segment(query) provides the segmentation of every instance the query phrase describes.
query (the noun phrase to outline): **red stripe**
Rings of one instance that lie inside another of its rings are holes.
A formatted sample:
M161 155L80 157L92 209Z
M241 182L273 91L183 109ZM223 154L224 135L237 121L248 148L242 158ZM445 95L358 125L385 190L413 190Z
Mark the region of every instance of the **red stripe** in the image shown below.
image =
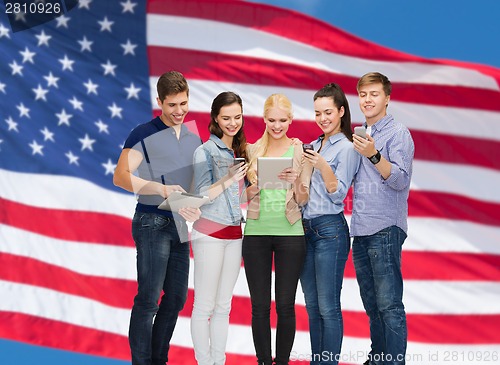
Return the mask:
M92 329L34 316L18 313L0 311L0 338L26 342L31 344L50 347L54 348L123 360L129 360L130 357L127 337Z
M408 340L414 342L440 344L495 344L500 343L500 335L498 332L498 325L500 325L500 315L496 314L490 315L444 315L407 314ZM365 313L348 311L343 310L344 326L344 335L348 336L364 338L369 336L368 318Z
M29 207L23 204L13 202L0 198L0 223L58 239L102 243L106 243L110 241L115 244L120 244L133 247L133 241L130 234L130 220L106 214L82 212L78 212L79 219L65 219L63 214L67 211ZM500 209L499 204L485 202L452 194L416 191L412 190L409 197L409 213L410 217L440 218L450 220L459 220L495 226L500 226L500 217L497 213ZM351 191L346 198L345 212L349 215L352 211L352 196ZM27 220L23 218L38 211L38 220ZM118 240L111 237L109 232L115 232L118 236ZM90 230L86 227L93 227L92 223L97 223L97 228ZM106 224L106 218L111 218L111 224ZM69 211L70 216L75 212Z
M441 218L449 220L469 221L470 222L500 227L500 205L477 200L462 196L451 194L423 191L411 191L408 199L409 213L410 217L426 217Z
M35 345L105 357L121 360L130 361L130 352L127 337L108 333L32 316L16 313L0 311L0 338L28 343ZM196 365L197 363L194 357L194 350L190 348L172 345L169 351L169 365ZM227 353L227 364L254 365L256 360L254 356Z
M227 82L267 86L285 87L301 89L318 90L328 82L334 81L340 85L347 94L357 95L356 85L359 78L317 69L310 67L291 64L281 61L269 60L252 57L176 48L149 46L148 51L150 62L150 75L159 77L167 69L180 70L188 80L207 80L217 82ZM498 91L458 86L438 85L411 83L393 82L393 92L390 100L429 105L433 105L494 111L500 111L500 95ZM313 93L311 91L311 105Z
M500 171L500 160L493 151L500 151L500 142L490 140L473 138L462 136L455 136L417 130L411 131L415 146L415 159L435 162L456 164L471 165L475 167L480 167L489 168ZM294 120L290 127L288 134L291 137L298 137L304 142L308 142L316 139L322 132L313 121ZM264 129L264 123L262 118L253 116L245 116L245 132L248 142L252 143L262 136ZM187 120L196 120L197 130L203 140L207 140L209 136L208 125L210 119L209 113L191 112L187 115Z
M130 247L134 247L130 232L130 220L106 214L82 212L78 212L79 220L72 219L66 220L64 216L65 211L31 207L0 198L0 223L5 224L31 232L59 239L94 243L110 243ZM409 217L415 217L436 218L466 221L500 227L499 204L485 202L452 194L419 191L411 190L409 197ZM345 212L349 215L352 211L352 194L349 193L345 201ZM24 218L37 213L40 219L28 220ZM111 218L111 223L107 224L106 218ZM71 218L74 211L67 211ZM111 234L117 234L118 238L113 238ZM95 229L87 229L92 227L96 223Z
M75 273L70 270L33 259L4 253L0 253L0 279L30 285L51 289L68 294L75 295L95 300L108 305L120 308L131 308L136 291L136 282L131 280L105 278ZM403 250L403 275L406 280L477 281L500 281L500 256L477 254L407 252ZM345 278L355 278L355 272L352 261L351 256L346 264ZM190 316L192 305L188 304L183 312L185 316ZM239 303L237 307L241 309L245 305L250 313L250 303ZM19 266L26 269L18 270ZM192 296L190 292L190 301L192 301ZM301 328L308 328L306 324ZM112 297L108 294L113 291Z
M500 334L498 330L500 323L500 314L482 315L432 315L434 316L413 314L407 316L408 332L409 338L413 341L425 343L454 344L500 344ZM436 343L433 339L439 339Z
M431 218L463 221L500 227L500 216L498 213L500 210L500 204L485 202L454 194L450 194L438 192L411 190L408 199L409 213L409 217L414 217ZM352 190L350 190L347 195L344 201L345 205L344 211L347 215L352 213Z
M462 136L456 136L415 130L411 130L412 137L415 144L415 159L447 163L469 165L477 167L489 168L500 172L500 161L494 151L500 151L500 141L496 141Z
M0 254L0 279L20 283L37 286L91 299L120 308L131 308L136 289L135 282L123 280L113 280L77 274L54 266L40 263L33 260L6 254ZM456 330L455 326L443 325L442 315L428 315L408 314L409 327L419 329L419 323L423 321L433 327L445 327L442 331L428 334L419 330L410 331L410 341L437 343L446 342L451 338L455 341ZM489 321L485 321L481 335L471 332L467 335L460 332L461 343L493 343L500 340L500 333L490 330L490 326L500 325L500 316L487 316ZM364 313L344 310L345 336L361 337L368 336L368 330ZM249 297L234 296L232 306L238 309L231 312L231 324L251 325L251 305ZM305 307L301 305L296 305L297 331L308 331L308 319ZM180 315L186 317L191 317L194 298L194 293L191 288L188 292L188 299L185 306ZM472 324L478 321L482 323L485 316L467 315L459 315L460 320ZM272 328L276 327L276 319L275 303L272 302L271 320ZM421 268L419 263L412 262L403 266ZM353 271L350 263L347 270L352 275ZM15 270L22 266L25 270ZM455 316L443 316L446 318Z
M0 197L0 223L46 236L58 239L72 241L80 241L90 243L110 244L124 246L135 247L130 232L130 219L110 214L36 207L8 200ZM26 217L37 217L33 219L26 219Z
M477 254L448 252L427 252L405 251L403 247L402 260L402 269L404 280L428 280L451 281L470 281L472 286L474 281L483 281L500 282L500 255ZM344 274L344 278L355 278L355 271L351 255L349 255Z
M71 270L34 259L0 252L0 279L20 283L42 287L95 300L105 304L122 308L131 308L136 290L136 282L132 280L105 278L77 273ZM407 280L474 281L500 281L500 255L477 254L403 251L403 276ZM346 278L355 278L355 272L351 257L349 257L344 274ZM19 266L26 269L18 270ZM113 291L112 297L108 294Z
M120 279L115 279L82 274L70 270L59 266L48 264L38 260L30 258L8 254L0 252L0 279L2 280L31 285L55 290L64 293L79 296L98 301L107 305L114 306L120 308L131 308L133 303L133 299L136 293L137 285L135 281ZM23 267L23 271L18 269Z
M500 86L500 70L492 67L461 62L425 59L387 48L355 36L318 19L293 11L267 5L248 2L225 0L206 0L202 2L195 0L149 0L147 9L147 13L161 14L196 18L228 23L245 27L256 29L290 39L330 52L367 59L386 61L409 62L415 62L440 65L457 65L463 68L469 68L494 77ZM289 24L294 24L293 28ZM307 32L302 31L307 28Z

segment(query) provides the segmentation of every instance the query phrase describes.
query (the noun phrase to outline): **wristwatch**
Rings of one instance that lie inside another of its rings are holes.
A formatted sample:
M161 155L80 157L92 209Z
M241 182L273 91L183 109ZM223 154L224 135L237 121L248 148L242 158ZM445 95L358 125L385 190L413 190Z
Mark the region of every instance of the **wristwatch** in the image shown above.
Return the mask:
M381 158L381 155L379 151L377 149L377 153L374 155L368 158L373 165L374 163L374 165L380 162Z

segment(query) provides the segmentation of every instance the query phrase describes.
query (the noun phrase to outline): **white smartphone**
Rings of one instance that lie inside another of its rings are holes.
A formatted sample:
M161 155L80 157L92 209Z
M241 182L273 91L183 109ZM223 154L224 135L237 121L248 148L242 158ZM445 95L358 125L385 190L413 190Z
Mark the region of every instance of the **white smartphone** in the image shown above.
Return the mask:
M363 126L358 126L354 128L354 134L355 134L360 137L365 138L366 138L366 128Z

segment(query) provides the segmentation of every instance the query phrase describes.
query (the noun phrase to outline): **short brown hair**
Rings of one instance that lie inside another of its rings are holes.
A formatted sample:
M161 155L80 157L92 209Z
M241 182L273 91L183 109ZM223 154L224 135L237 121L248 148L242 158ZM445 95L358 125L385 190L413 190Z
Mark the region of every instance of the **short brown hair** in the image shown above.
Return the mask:
M387 76L384 75L378 72L371 72L362 76L359 80L357 84L357 91L359 92L360 88L366 85L380 83L382 84L384 92L387 96L391 95L392 89L392 85Z
M189 97L189 89L188 84L182 73L175 71L170 71L161 75L157 83L157 91L159 99L163 102L166 97L170 95L175 95L184 92L186 92Z

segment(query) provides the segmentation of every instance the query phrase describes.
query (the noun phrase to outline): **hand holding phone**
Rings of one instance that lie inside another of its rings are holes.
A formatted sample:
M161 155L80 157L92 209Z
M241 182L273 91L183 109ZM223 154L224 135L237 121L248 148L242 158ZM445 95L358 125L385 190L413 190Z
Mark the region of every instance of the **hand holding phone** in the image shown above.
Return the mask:
M310 151L314 151L313 145L311 144L303 144L302 146L304 154L305 153L307 153L307 151L312 150Z
M241 157L235 157L233 161L233 166L231 166L228 173L231 178L235 181L238 181L245 177L248 167L245 158Z
M366 128L363 126L358 126L354 128L354 134L362 138L367 138L366 135Z
M242 163L245 163L246 162L245 158L241 157L235 157L233 161L233 165L238 165Z

